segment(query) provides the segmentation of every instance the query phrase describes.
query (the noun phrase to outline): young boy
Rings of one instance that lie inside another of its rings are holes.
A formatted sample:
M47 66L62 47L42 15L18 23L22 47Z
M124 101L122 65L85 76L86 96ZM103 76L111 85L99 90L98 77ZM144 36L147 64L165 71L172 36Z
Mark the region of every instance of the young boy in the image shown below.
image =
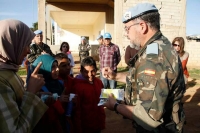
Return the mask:
M103 106L97 106L97 103L98 105L100 99L99 99L101 92L101 90L103 87L102 81L95 77L97 70L97 68L95 60L91 57L86 57L86 58L82 60L80 74L75 77L74 82L74 86L75 94L77 94L78 105L79 105L75 111L75 116L74 116L76 131L76 133L81 133L79 132L86 133L100 133L105 127L105 114Z
M70 75L70 71L71 67L70 64L70 60L69 60L67 55L63 53L58 53L60 54L55 55L55 59L58 61L59 73L59 79L63 81L64 85L65 88L63 93L64 95L68 95L68 97L70 93L74 93L73 88L72 90L73 86L73 79ZM67 133L74 133L73 129L72 118L67 116L65 117L66 123L66 127ZM65 103L67 104L63 104L63 106L65 110L65 112L67 112L67 108L69 103ZM72 99L73 103L76 103L76 96ZM75 105L77 104L73 104L73 109L74 111L76 107Z

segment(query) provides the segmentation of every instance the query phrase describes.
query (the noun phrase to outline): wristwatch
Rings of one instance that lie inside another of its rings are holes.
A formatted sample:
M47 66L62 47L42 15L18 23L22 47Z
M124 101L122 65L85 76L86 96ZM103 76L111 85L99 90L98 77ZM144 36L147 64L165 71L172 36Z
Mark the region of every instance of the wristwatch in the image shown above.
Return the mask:
M119 104L117 101L114 106L114 111L118 114L120 113L117 111L117 107Z

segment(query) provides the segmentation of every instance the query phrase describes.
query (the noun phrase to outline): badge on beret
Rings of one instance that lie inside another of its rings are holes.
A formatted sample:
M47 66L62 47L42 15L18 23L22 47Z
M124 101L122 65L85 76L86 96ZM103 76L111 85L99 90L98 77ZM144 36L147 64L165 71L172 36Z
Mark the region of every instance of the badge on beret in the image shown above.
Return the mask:
M128 11L126 13L125 11L124 18L126 20L131 19L131 13L132 12Z

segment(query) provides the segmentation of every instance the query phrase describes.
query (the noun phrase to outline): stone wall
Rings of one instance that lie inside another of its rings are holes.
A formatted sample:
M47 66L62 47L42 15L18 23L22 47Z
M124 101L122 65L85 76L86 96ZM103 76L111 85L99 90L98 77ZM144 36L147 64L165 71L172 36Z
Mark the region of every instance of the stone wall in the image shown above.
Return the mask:
M187 65L188 68L193 68L200 69L200 42L192 41L186 41L185 52L186 50L189 54L189 57Z

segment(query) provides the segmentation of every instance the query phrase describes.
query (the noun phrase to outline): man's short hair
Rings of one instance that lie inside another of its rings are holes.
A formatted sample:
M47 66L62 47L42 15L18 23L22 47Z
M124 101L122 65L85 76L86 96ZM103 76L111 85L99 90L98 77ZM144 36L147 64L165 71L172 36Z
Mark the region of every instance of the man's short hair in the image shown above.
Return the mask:
M59 53L55 55L55 58L58 62L62 60L63 59L68 59L70 62L70 60L66 54L62 53Z
M153 29L160 30L160 14L157 12L150 12L152 13L148 13L141 16L137 18L140 19L144 21L148 24L149 24L149 26Z
M81 70L84 70L84 67L87 66L94 66L95 69L98 70L96 63L96 61L91 57L89 56L85 58L81 61Z

